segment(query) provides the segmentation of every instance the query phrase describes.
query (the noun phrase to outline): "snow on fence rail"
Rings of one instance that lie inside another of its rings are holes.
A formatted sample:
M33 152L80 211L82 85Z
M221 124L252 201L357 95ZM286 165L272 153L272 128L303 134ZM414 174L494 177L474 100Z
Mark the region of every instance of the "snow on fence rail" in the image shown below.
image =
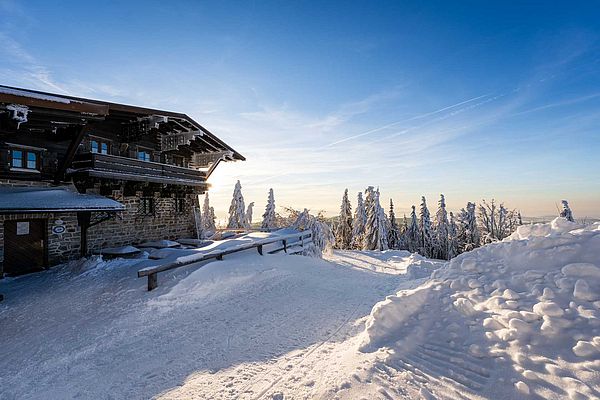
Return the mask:
M222 260L224 255L230 254L254 248L256 248L259 254L263 256L263 246L279 242L283 243L281 247L268 251L269 254L274 254L283 251L289 254L298 254L304 251L305 246L312 244L312 232L302 232L271 237L237 245L229 248L216 250L205 253L201 253L180 257L175 261L165 264L143 268L138 271L138 278L144 277L148 277L148 292L154 289L158 286L157 273L166 271L211 259Z

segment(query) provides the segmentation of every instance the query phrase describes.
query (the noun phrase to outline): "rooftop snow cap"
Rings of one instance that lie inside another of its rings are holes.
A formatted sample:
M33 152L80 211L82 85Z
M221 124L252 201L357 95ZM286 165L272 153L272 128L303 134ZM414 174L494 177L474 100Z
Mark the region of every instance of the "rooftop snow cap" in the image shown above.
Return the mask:
M117 201L99 195L91 194L83 194L70 190L65 187L38 188L30 187L7 187L5 188L0 188L0 213L17 213L50 212L93 211L120 211L125 210L125 206Z

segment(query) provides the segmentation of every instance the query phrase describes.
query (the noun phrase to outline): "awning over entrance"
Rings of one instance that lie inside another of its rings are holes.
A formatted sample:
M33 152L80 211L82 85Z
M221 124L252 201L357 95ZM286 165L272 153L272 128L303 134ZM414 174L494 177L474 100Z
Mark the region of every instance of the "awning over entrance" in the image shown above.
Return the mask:
M116 201L103 196L92 194L82 194L71 190L65 187L52 187L48 188L30 187L5 187L0 189L0 213L32 213L55 212L96 211L94 212L121 211L125 209L124 205Z

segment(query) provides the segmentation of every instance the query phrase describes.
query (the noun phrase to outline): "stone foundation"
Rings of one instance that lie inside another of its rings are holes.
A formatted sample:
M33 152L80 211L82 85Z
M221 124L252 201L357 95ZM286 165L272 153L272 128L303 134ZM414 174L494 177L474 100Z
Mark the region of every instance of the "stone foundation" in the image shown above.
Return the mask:
M135 196L123 196L123 192L115 189L109 197L125 205L126 210L118 213L111 219L100 223L88 229L88 253L100 253L103 248L135 245L146 241L166 239L173 240L181 238L194 238L196 234L193 209L199 206L198 194L187 194L184 198L184 212L177 212L175 208L175 197L161 197L158 192L153 195L155 205L154 214L150 216L141 215L139 208L143 192L137 192ZM48 262L50 266L76 259L80 257L81 231L75 211L66 213L18 214L0 215L0 272L4 251L4 220L41 219L48 219L48 239L47 244ZM42 186L46 187L51 185L41 182L34 182L12 181L1 179L0 186ZM62 225L66 228L65 232L59 235L52 232L52 227L56 225ZM92 223L96 214L92 213Z

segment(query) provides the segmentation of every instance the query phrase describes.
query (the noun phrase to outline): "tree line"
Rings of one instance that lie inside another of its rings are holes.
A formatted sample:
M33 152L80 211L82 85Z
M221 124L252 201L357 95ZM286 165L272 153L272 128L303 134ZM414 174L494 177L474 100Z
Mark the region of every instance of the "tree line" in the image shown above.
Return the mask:
M347 188L344 192L339 215L330 224L321 211L313 216L306 208L302 211L284 207L285 216L276 212L275 200L273 188L269 189L267 202L260 226L261 230L268 231L286 227L302 230L309 229L313 232L313 240L321 251L331 245L338 249L371 250L386 250L390 249L405 250L418 253L426 257L449 260L461 253L472 250L483 245L504 239L514 232L523 223L520 211L506 208L503 203L482 200L480 204L469 202L456 214L447 211L445 195L441 194L433 218L429 210L425 196L422 195L418 210L416 206L412 204L410 216L399 219L395 213L393 200L390 199L388 212L381 206L379 189L370 186L358 193L356 207L353 214ZM241 189L241 183L237 181L230 206L227 229L252 229L252 202L246 209ZM207 192L201 212L201 227L205 238L216 231L214 210L209 204L209 197ZM570 221L575 221L567 201L563 200L559 215Z
M356 208L353 215L352 206L348 197L348 189L344 191L339 215L334 223L335 247L339 249L377 250L397 249L420 253L424 257L448 260L463 252L506 238L523 223L520 211L506 208L503 203L484 200L478 205L470 201L456 214L447 211L445 195L441 194L437 204L437 209L432 217L424 195L421 200L418 210L413 204L410 217L405 216L400 220L396 217L392 198L387 215L381 205L379 190L369 185L364 192L364 201L362 192L358 192ZM573 217L567 201L563 200L563 209L559 214L572 222Z

